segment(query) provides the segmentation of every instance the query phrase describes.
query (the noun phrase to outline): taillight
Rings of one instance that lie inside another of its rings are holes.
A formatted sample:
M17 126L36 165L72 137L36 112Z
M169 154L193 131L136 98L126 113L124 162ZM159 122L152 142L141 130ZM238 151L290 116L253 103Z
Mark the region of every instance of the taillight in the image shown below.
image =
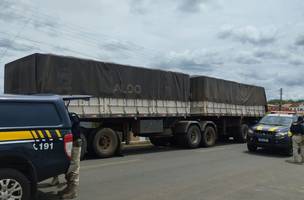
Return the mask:
M64 137L64 146L65 152L69 159L71 159L73 144L73 136L70 132L68 135L67 133Z

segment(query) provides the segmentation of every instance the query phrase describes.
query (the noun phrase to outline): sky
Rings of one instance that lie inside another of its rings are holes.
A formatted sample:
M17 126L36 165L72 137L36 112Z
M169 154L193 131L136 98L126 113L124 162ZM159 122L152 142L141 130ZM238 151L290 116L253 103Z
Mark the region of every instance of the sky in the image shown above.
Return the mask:
M181 72L193 75L205 75L265 87L268 99L279 98L279 90L283 87L283 99L304 99L304 0L298 0L132 0L92 0L88 1L78 0L0 0L0 92L3 92L4 64L33 53L48 53L71 56L124 64Z

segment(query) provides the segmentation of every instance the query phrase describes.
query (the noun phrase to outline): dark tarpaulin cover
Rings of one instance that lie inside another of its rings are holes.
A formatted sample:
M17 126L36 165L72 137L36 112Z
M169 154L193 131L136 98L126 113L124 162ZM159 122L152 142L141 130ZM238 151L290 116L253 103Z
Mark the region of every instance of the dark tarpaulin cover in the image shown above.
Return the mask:
M188 101L190 94L190 81L189 76L185 74L166 71L121 65L90 60L46 54L33 54L9 63L5 67L5 81L4 89L5 93L16 94L25 94L48 93L63 95L90 95L98 97L148 99L173 100L184 101Z
M195 77L191 77L190 83L191 87L191 101L207 101L221 103L234 104L238 105L255 106L267 105L266 97L264 88L262 87L253 86L230 81L214 78L203 76L199 76Z

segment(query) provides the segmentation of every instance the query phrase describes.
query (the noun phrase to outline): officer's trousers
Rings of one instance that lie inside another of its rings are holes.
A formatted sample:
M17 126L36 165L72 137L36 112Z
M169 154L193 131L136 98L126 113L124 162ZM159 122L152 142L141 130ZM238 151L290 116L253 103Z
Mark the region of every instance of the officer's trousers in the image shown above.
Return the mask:
M73 145L71 159L70 165L67 173L66 174L67 184L70 185L78 186L79 184L79 179L80 165L81 147L81 143L79 140L78 142L74 142Z
M300 135L293 135L292 137L293 153L293 158L294 162L299 163L303 163L304 161L304 136Z

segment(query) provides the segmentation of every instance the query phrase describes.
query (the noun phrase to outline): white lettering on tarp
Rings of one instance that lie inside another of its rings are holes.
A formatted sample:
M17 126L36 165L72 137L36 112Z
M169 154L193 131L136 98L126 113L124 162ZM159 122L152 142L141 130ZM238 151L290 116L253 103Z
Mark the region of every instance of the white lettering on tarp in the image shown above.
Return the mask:
M125 87L122 86L121 88L119 84L116 84L113 91L115 93L131 94L141 94L142 90L141 86L139 85L127 84L127 86Z

